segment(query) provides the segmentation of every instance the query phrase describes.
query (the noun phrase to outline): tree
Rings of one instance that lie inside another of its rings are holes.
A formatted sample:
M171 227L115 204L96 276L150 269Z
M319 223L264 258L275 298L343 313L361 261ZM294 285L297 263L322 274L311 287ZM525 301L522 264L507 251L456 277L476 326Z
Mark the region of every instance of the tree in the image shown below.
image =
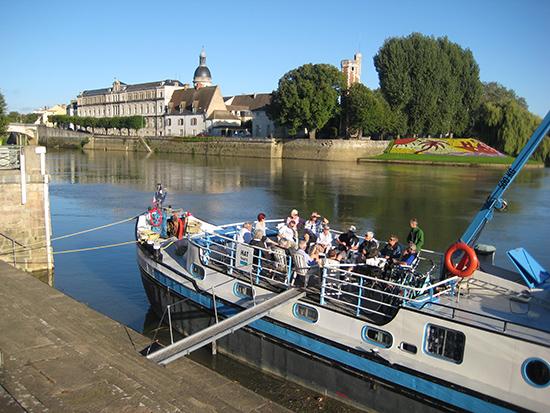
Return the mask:
M407 37L387 39L374 58L374 63L379 76L381 91L393 111L404 115L409 133L430 134L463 133L472 127L474 119L473 115L478 106L481 93L481 83L479 79L479 69L471 51L449 41L446 37L438 38L429 37L418 33L413 33Z
M390 132L397 134L401 132L403 128L400 121L402 117L392 111L389 105L379 91L372 91L362 84L356 82L348 90L343 99L347 122L349 127L359 132L359 135L364 134L368 136Z
M494 103L504 103L508 101L515 101L518 105L527 110L528 110L528 106L526 101L524 97L519 97L513 89L509 89L502 85L497 82L484 82L482 90L481 103L491 102Z
M344 76L336 67L326 64L306 64L286 73L279 81L278 89L273 92L272 104L269 109L271 118L279 125L286 126L291 134L295 134L302 129L307 129L310 139L315 139L317 130L323 127L339 110L339 98L345 82Z
M1 92L0 93L0 137L4 136L6 133L8 121L6 117L6 113L7 107L5 100Z

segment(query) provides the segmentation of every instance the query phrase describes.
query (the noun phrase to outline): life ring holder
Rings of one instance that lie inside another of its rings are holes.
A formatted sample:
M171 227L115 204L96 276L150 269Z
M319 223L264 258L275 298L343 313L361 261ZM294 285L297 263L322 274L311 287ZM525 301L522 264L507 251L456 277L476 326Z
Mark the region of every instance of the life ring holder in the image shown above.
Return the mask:
M479 267L479 261L474 249L464 242L457 242L449 247L445 254L444 261L446 270L453 275L465 278L466 277L470 277ZM452 261L452 255L459 250L465 254L456 266Z
M150 225L154 227L158 227L161 225L162 221L162 212L156 207L153 208L153 209L149 211L149 219ZM155 219L154 215L153 215L155 212L158 213L158 219Z

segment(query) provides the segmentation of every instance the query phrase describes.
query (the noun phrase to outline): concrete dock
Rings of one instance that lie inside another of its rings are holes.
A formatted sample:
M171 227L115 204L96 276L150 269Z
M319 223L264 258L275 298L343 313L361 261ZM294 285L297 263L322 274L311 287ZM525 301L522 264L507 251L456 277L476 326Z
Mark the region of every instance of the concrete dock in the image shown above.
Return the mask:
M138 412L288 412L288 410L262 397L234 382L186 358L181 359L163 368L149 361L137 352L150 343L149 339L76 301L22 271L0 261L0 412Z

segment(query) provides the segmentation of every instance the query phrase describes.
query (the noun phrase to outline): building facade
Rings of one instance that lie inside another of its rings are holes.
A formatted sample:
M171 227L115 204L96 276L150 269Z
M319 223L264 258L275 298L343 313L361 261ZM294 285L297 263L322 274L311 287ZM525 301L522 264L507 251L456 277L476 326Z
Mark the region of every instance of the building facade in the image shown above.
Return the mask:
M350 60L341 60L341 69L346 79L347 87L350 87L352 84L360 82L361 72L362 55L359 51L354 55L354 59Z
M77 98L77 115L81 117L96 117L141 116L145 117L145 127L141 133L148 135L162 135L164 127L164 115L168 104L174 92L184 88L183 84L177 80L166 79L168 80L129 85L118 80L114 81L111 87L107 88L83 91Z

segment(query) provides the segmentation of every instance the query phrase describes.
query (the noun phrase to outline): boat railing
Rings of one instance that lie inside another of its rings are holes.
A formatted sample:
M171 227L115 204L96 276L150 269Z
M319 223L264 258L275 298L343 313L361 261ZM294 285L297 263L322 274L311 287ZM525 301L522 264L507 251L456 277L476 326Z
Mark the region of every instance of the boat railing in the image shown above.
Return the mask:
M15 267L17 264L17 258L16 253L17 255L17 249L16 245L20 247L19 249L21 252L21 247L26 250L27 246L21 243L9 236L1 232L0 231L0 236L6 240L11 243L11 248L13 264Z
M309 266L299 261L299 257L275 245L270 249L239 243L225 231L206 231L200 235L189 239L199 250L199 256L203 265L243 279L252 286L265 284L286 288L299 283L307 286L308 296L316 300L322 305L333 306L356 316L374 314L384 317L393 317L399 308L404 305L418 308L428 303L437 301L439 296L446 294L454 294L459 277L448 278L438 282L432 283L437 265L431 258L419 257L417 264L413 267L395 265L384 271L362 264L317 265ZM244 250L248 260L243 261L239 256ZM234 223L217 228L224 229L235 227ZM419 272L420 267L426 268Z

